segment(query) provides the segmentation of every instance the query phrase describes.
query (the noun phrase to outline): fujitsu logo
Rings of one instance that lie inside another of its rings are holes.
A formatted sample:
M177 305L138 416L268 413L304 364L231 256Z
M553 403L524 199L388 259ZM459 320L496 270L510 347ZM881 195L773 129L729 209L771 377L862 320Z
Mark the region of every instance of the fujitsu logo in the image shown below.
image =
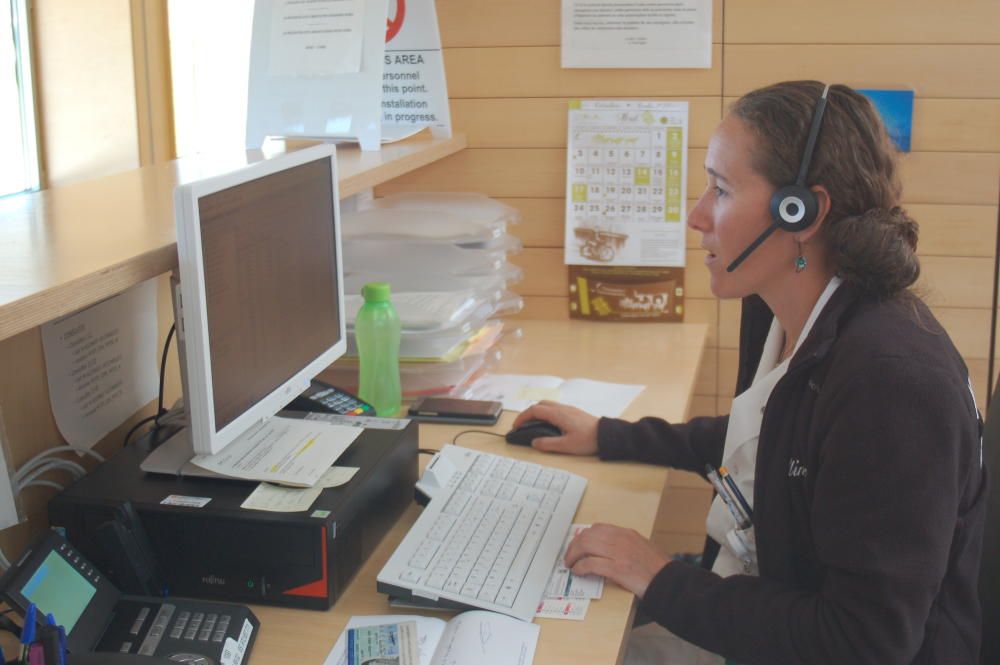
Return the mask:
M204 584L222 586L226 584L226 580L213 574L214 575L206 576L201 578L201 582Z

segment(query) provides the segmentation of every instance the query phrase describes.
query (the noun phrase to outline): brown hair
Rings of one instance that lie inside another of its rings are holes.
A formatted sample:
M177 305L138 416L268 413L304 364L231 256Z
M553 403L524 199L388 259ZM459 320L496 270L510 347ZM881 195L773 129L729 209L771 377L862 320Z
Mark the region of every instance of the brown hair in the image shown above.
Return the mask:
M901 188L898 178L895 153L879 115L867 98L844 85L832 85L818 138L806 178L806 185L822 184L829 191L831 207L821 231L837 274L879 300L892 297L914 284L921 269L915 253L919 227L899 205ZM815 81L794 81L776 84L747 93L733 104L731 112L743 121L756 137L754 168L777 188L795 182L813 114L825 84Z

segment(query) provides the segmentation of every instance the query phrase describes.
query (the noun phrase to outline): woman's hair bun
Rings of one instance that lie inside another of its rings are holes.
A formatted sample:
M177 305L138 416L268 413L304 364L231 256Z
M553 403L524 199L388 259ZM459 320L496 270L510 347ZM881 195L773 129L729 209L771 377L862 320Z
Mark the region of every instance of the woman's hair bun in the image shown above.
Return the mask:
M891 208L873 208L860 215L843 218L826 229L832 259L840 277L876 298L883 299L890 297L911 286L919 277L920 267L916 252L919 226L900 206Z

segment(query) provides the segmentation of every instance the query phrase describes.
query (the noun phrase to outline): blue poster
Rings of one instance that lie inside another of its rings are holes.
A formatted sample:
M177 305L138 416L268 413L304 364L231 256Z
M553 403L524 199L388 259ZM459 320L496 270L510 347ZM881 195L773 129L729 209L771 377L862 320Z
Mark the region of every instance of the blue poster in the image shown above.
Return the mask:
M912 90L888 90L858 89L857 92L862 93L871 100L881 116L891 138L899 150L903 152L910 152L914 94Z

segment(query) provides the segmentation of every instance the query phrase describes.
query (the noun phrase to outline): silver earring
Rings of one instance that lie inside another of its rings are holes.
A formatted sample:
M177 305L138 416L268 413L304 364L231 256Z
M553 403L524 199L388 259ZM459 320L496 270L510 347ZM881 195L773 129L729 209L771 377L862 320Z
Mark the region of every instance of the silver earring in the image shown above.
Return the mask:
M795 260L794 264L796 273L801 273L807 266L807 260L803 254L801 242L797 241L796 240L798 248L798 255Z

